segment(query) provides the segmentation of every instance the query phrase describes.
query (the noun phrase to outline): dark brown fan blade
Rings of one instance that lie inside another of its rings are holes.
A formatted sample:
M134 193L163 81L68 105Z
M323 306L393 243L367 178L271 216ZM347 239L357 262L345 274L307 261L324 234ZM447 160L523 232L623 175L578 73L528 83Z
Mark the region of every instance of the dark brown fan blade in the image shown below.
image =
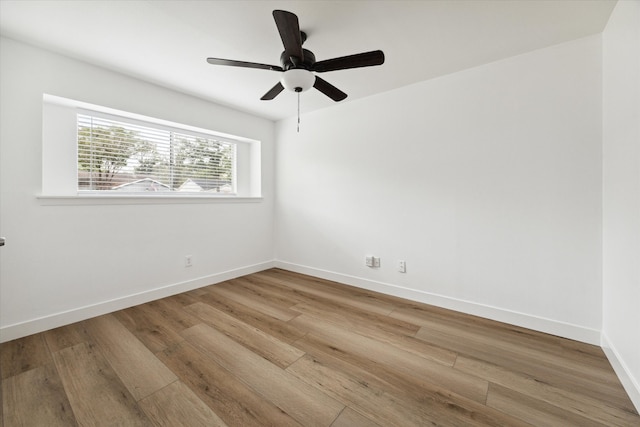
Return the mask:
M346 94L331 84L316 75L316 79L314 84L314 88L315 88L333 100L337 102L343 100L348 96Z
M274 87L270 89L267 93L260 98L262 100L271 100L275 98L278 94L284 90L284 87L279 81Z
M380 49L375 51L367 52L316 62L312 67L312 71L320 72L324 72L347 69L372 66L383 64L385 59L384 54Z
M275 71L285 71L282 67L274 65L264 64L249 62L233 60L224 59L216 58L207 58L207 62L214 65L232 66L239 67L248 68L263 69Z
M299 26L298 19L296 15L290 12L282 10L273 10L273 16L285 49L286 57L294 57L302 61L304 57L302 46L303 41Z

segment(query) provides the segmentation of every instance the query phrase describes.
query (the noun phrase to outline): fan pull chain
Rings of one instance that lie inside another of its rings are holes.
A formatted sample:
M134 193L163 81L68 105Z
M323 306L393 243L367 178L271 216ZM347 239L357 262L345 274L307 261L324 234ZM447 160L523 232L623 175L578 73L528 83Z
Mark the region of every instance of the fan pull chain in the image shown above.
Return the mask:
M298 100L298 105L297 116L298 114L297 121L297 131L299 134L300 126L300 93L302 92L297 92Z

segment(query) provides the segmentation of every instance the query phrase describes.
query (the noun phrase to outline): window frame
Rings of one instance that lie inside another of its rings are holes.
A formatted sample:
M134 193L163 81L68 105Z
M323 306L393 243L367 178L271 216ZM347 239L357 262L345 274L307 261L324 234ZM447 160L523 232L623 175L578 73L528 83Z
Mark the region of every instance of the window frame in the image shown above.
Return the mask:
M262 200L261 189L261 141L228 134L190 125L183 124L51 95L43 94L42 136L43 148L42 191L37 197L42 204L136 204L171 203L244 202ZM234 170L235 193L181 192L146 193L136 192L113 194L117 192L100 190L78 190L78 177L77 114L84 114L137 125L154 127L200 137L211 138L233 144L236 151L236 164Z

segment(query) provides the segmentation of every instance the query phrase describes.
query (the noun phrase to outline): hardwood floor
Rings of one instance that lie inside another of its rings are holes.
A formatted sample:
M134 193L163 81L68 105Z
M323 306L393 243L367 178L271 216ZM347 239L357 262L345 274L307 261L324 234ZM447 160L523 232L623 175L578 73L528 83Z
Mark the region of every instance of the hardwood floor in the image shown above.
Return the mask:
M525 426L640 426L640 418L600 348L582 343L289 272L273 269L153 302L2 344L0 348L1 397L0 418L6 426L334 426Z

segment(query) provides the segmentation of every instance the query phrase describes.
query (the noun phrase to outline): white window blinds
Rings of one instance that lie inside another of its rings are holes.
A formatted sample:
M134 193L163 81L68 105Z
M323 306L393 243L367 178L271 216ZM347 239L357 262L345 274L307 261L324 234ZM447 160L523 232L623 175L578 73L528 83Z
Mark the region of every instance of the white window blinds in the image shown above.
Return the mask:
M235 176L236 148L235 144L212 137L155 126L151 123L147 126L82 114L77 115L78 191L104 191L138 193L161 192L182 192L189 193L200 192L234 194L236 190Z

